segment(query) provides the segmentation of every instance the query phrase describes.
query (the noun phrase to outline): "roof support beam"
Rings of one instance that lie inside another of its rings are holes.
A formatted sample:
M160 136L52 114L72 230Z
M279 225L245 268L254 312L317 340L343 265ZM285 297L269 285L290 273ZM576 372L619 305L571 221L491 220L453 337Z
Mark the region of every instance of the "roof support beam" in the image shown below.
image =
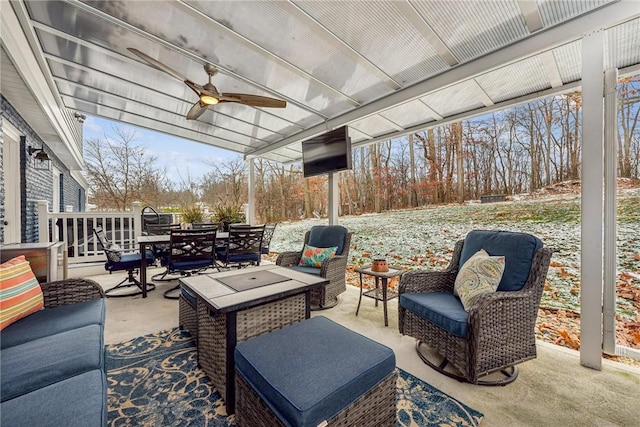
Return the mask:
M635 1L622 1L604 5L600 8L560 25L546 30L542 30L528 38L512 44L487 55L480 57L414 85L400 90L376 101L370 103L272 144L268 144L247 153L251 156L260 156L270 151L317 135L329 129L334 129L408 101L413 100L435 91L475 77L490 70L533 56L562 44L582 38L584 34L595 29L607 27L633 19L640 14Z

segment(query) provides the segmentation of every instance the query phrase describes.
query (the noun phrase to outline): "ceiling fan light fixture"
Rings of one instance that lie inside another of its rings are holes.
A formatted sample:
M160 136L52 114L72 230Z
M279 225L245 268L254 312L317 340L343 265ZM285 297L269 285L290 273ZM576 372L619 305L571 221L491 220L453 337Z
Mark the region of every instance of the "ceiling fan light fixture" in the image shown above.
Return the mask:
M219 103L219 99L215 97L208 95L201 95L200 98L200 100L203 104L208 105L214 105Z

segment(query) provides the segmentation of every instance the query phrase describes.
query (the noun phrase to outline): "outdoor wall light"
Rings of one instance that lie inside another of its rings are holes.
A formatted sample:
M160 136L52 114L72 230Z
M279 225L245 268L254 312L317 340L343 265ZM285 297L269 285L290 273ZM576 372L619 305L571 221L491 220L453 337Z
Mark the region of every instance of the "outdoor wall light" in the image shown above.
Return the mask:
M29 145L28 150L28 154L33 158L34 162L34 168L41 170L49 170L50 166L51 160L46 152L42 149L36 149Z
M83 114L76 112L74 115L78 122L82 124L86 120L86 116Z

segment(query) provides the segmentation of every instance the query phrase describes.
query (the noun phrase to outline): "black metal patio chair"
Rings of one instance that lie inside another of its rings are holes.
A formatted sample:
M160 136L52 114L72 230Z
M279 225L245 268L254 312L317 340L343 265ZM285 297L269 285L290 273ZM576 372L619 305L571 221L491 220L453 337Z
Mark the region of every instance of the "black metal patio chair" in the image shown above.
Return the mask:
M122 281L112 288L105 290L106 297L125 297L138 295L142 294L142 283L134 277L135 271L140 269L142 256L139 252L135 253L124 253L122 249L117 245L109 242L102 227L97 227L93 229L99 247L104 251L107 260L104 266L105 269L111 273L117 271L127 271L127 276ZM147 264L151 264L156 260L151 252L145 253ZM137 287L133 292L118 292L119 289L127 288L128 287ZM155 285L150 282L147 286L147 291L151 291L155 289Z

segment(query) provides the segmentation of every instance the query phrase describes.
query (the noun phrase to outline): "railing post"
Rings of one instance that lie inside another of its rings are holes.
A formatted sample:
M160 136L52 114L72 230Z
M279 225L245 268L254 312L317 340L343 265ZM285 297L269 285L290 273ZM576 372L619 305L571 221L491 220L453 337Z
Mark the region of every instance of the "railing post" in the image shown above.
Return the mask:
M39 243L49 243L49 223L48 200L38 200L37 203L38 230L38 239Z
M134 231L133 235L134 237L141 234L142 232L141 208L141 202L137 201L135 201L132 208L133 210L133 219Z

